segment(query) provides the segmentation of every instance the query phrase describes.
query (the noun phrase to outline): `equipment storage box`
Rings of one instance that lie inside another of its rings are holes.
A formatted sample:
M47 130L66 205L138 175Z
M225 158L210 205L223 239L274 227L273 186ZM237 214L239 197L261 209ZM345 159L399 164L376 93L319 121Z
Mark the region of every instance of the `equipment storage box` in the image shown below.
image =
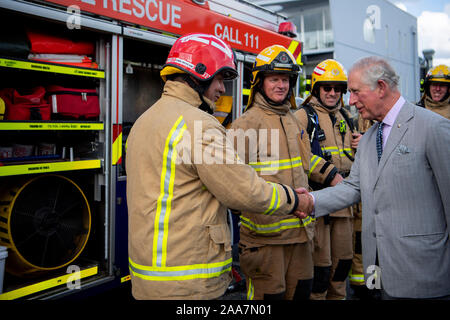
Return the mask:
M0 246L0 295L3 291L3 283L5 267L5 262L7 255L8 257L7 248L3 246L2 246Z
M83 89L67 88L60 86L52 85L47 88L47 93L50 97L49 100L51 103L53 113L60 116L75 119L89 119L96 118L100 115L99 98L96 89Z

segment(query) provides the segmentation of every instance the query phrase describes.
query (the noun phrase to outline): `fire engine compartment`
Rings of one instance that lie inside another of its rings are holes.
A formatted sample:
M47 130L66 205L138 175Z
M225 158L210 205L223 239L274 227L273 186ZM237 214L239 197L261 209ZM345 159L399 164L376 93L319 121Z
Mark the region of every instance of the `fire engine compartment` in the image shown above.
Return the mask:
M20 298L43 298L65 294L75 287L79 278L87 284L109 277L112 273L109 248L110 234L106 226L112 221L105 208L106 197L104 166L108 154L105 143L105 101L100 101L100 115L91 119L64 117L54 113L51 120L10 120L0 121L2 126L0 147L10 153L1 159L0 193L2 214L0 218L0 244L9 247L1 299ZM30 61L21 57L1 55L1 59L18 63L18 68L0 67L0 89L12 88L22 95L31 94L36 87L47 87L55 84L67 88L94 89L99 92L100 100L105 100L102 92L106 78L77 76L51 70L60 64L41 62L22 67L20 63ZM100 42L110 42L111 36L86 30L68 30L64 24L6 10L0 8L0 20L11 28L31 28L53 35L82 39L93 43L95 48L94 61L101 61ZM72 232L78 232L83 239L81 245L74 245L75 239L68 236ZM78 207L74 211L85 210L90 212L90 217L70 213L70 206ZM51 68L49 72L34 71L36 66ZM60 184L71 180L72 191ZM85 200L84 209L80 209L80 200L75 200L78 196ZM55 200L53 213L47 202L52 202L53 192ZM88 69L68 66L75 72ZM68 250L68 259L60 258L54 255L65 255ZM55 178L39 184L41 179ZM41 124L48 126L49 130L42 129ZM2 37L9 31L3 28ZM77 168L86 162L84 169ZM7 211L15 212L9 217ZM39 236L44 240L39 245Z
M287 46L291 41L283 36L278 36L256 15L245 25L237 20L231 21L222 10L231 10L224 4L214 4L220 11L201 8L186 1L172 1L174 24L166 27L162 20L150 28L132 23L115 9L105 15L91 12L85 3L81 3L81 29L68 27L68 22L77 22L61 0L35 1L6 0L0 4L0 40L14 38L24 29L40 30L54 36L90 42L94 45L94 52L82 63L91 63L88 68L60 63L29 60L27 56L4 54L0 45L0 90L13 87L22 98L33 94L36 87L46 88L56 85L72 90L92 90L98 94L99 113L94 116L75 118L55 111L53 94L44 95L52 109L46 111L46 119L7 119L0 120L0 152L22 151L15 156L0 156L0 245L9 247L1 299L48 299L76 297L91 289L101 291L101 287L116 285L129 280L127 242L126 165L126 138L136 119L160 98L164 84L159 75L172 43L176 40L169 29L183 23L183 32L204 31L207 24L235 45L239 45L237 54L239 78L226 84L226 95L233 119L240 115L246 103L254 55L258 47L275 37ZM52 237L63 229L74 237L61 236L65 245L72 241L77 252L56 259L49 247ZM61 205L56 200L61 189L65 195L74 193L76 200L64 200L68 205ZM19 243L16 247L15 239L34 244L22 256ZM243 4L234 14L242 18L251 17ZM80 98L84 101L91 99L91 94L82 93ZM13 220L13 213L23 218ZM21 220L28 230L16 222ZM298 41L291 50L298 50ZM251 43L244 43L244 39L252 39ZM28 186L33 186L36 190L28 191ZM19 238L14 238L13 232L18 232ZM42 195L33 198L29 194ZM24 205L29 205L30 209L23 209Z
M122 142L122 148L123 152L122 163L118 165L119 172L119 176L126 176L125 164L126 160L126 140L133 124L138 118L144 112L159 99L163 91L164 83L159 74L169 52L170 47L129 38L125 38L123 46L123 111L123 126L122 131L123 135Z

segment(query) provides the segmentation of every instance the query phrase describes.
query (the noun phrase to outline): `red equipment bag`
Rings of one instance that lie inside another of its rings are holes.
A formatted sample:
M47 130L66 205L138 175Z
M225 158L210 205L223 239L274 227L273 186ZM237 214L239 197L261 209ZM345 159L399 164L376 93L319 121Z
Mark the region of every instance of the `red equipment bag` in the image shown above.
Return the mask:
M60 86L49 86L47 89L47 93L49 97L49 101L51 104L52 112L58 116L64 118L66 117L79 119L80 118L90 119L98 117L100 113L99 98L96 89L81 89L67 88Z
M31 44L31 53L51 53L58 54L62 53L67 54L73 54L90 55L94 54L95 49L93 42L85 41L78 41L56 36L49 34L27 30L27 35L29 40Z
M1 90L0 95L5 101L6 105L6 120L50 120L51 114L50 104L45 100L45 87L40 86L30 89L20 89L20 93L17 89L8 88Z

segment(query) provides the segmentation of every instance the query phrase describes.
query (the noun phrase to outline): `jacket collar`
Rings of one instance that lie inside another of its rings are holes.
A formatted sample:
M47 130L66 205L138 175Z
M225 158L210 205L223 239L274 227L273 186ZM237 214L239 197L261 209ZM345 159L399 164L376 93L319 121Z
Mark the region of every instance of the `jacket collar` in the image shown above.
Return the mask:
M197 108L202 104L201 100L198 93L187 84L179 81L168 80L164 86L163 95L172 96L182 100L191 105ZM210 100L204 96L202 97L209 106L214 113L216 105Z
M437 102L433 100L432 99L430 96L426 95L425 97L424 104L426 108L431 109L442 109L447 108L450 102L450 98L446 99L447 100Z

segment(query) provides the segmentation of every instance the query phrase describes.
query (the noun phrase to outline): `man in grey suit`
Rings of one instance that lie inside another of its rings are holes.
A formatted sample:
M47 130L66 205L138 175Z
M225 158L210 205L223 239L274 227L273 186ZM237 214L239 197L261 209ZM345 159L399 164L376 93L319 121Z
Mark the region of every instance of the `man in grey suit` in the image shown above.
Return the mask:
M315 216L318 217L362 201L363 211L362 242L363 262L366 280L371 278L371 266L379 266L381 275L382 297L387 298L435 298L446 299L450 298L450 138L450 121L430 111L413 105L405 101L398 90L399 78L393 69L385 60L375 57L368 57L360 60L351 67L347 84L350 92L350 104L355 105L363 118L378 121L364 134L359 143L355 159L349 177L334 187L324 189L312 193L315 204Z

